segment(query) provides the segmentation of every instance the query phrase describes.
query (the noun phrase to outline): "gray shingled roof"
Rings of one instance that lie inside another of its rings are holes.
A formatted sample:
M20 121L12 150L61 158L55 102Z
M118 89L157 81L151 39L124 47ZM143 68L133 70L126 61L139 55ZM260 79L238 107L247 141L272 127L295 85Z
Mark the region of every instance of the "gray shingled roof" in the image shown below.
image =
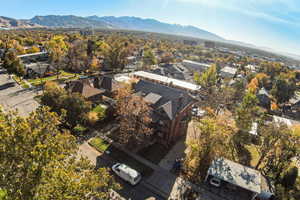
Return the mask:
M194 99L186 92L182 90L169 87L166 86L161 84L148 81L144 80L140 80L137 84L134 85L134 91L142 95L144 97L152 93L161 96L159 100L152 104L153 109L158 111L161 109L164 111L169 119L174 119L178 113L182 111L185 107L194 102Z

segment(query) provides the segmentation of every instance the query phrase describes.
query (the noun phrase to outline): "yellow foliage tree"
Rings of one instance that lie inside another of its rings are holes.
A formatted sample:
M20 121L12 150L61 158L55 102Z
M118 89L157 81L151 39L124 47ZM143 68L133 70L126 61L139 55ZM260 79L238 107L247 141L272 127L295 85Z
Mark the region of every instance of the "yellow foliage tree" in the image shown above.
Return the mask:
M254 78L250 81L250 82L247 87L250 92L254 94L256 93L259 85L258 79L256 77Z

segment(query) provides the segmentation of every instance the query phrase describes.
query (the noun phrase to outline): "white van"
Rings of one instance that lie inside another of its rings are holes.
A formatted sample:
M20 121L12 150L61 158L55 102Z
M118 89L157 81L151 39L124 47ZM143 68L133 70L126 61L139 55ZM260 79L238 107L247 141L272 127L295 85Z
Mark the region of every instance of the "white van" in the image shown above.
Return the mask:
M118 163L116 163L116 164L112 166L112 170L120 177L131 184L132 185L136 185L141 179L141 174L135 170L124 164Z

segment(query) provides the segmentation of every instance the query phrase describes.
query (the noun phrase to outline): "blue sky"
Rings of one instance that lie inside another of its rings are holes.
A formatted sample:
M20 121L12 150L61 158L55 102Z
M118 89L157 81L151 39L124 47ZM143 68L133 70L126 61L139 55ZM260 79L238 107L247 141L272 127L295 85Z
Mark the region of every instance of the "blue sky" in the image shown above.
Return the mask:
M165 22L186 25L193 25L217 34L229 40L236 40L254 44L261 47L268 47L274 50L300 54L300 0L1 0L0 15L17 18L30 18L36 15L45 15L52 14L90 16L88 15L109 16L134 16L146 18L153 18Z

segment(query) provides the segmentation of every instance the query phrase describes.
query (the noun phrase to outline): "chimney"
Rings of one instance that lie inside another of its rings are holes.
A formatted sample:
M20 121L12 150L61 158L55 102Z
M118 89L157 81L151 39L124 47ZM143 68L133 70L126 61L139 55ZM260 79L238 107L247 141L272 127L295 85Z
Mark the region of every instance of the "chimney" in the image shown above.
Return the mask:
M184 96L185 95L181 94L178 99L178 109L180 109L181 108L183 104Z

